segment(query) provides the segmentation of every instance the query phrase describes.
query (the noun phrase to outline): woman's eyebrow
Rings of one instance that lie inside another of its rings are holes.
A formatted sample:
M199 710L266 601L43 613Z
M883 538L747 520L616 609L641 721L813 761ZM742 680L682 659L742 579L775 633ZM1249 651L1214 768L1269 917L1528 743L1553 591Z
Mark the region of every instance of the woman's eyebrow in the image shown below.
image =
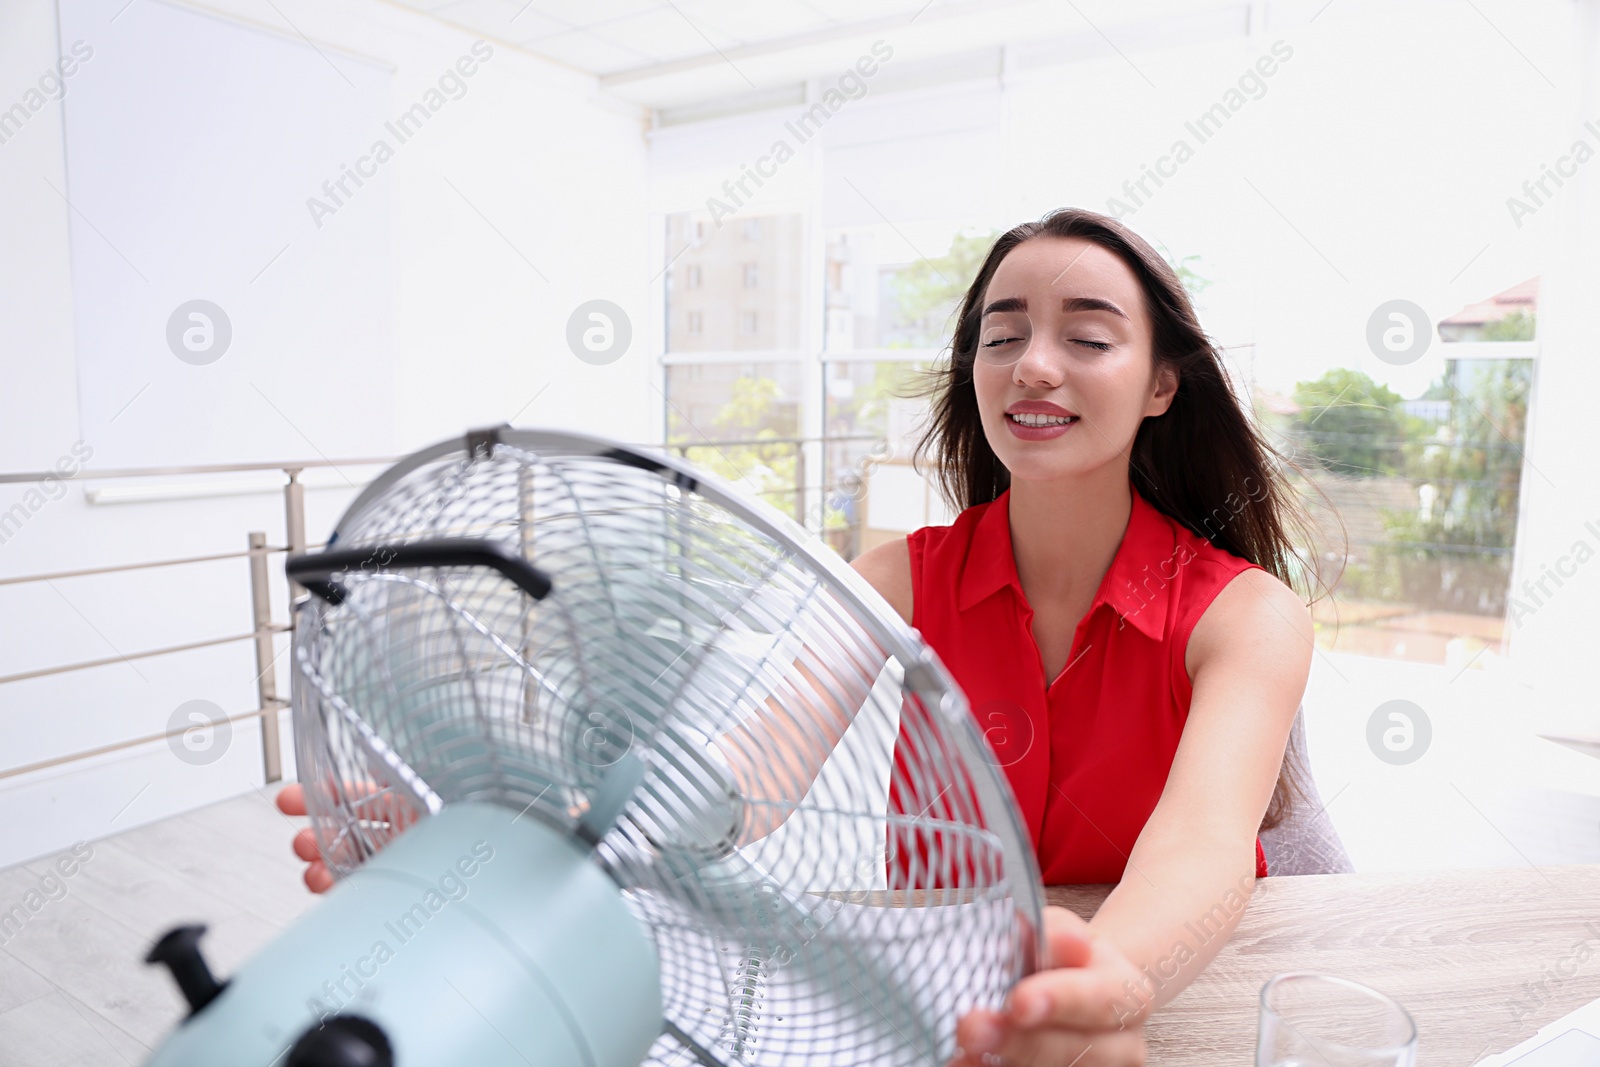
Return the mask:
M1062 310L1066 312L1095 311L1104 311L1112 313L1127 320L1128 316L1115 304L1104 299L1089 297L1072 297L1063 299Z
M1062 308L1063 312L1107 311L1125 319L1129 317L1116 305L1109 301L1092 297L1069 297L1063 299ZM1012 312L1024 312L1028 309L1026 297L1005 297L992 302L981 312L985 316L995 313Z
M983 310L982 315L986 316L993 313L1010 312L1025 312L1027 308L1027 302L1025 297L1006 297L992 302Z

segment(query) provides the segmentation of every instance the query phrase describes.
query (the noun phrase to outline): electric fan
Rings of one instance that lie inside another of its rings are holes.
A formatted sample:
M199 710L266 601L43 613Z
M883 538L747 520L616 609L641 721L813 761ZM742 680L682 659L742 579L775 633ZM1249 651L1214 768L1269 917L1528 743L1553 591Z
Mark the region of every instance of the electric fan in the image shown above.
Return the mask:
M174 929L149 954L171 968L193 1011L149 1062L153 1065L384 1065L866 1065L942 1063L953 1055L957 1017L973 1007L997 1008L1042 952L1040 876L1008 788L956 685L931 651L854 571L778 511L678 460L589 435L499 427L440 444L403 459L357 497L323 551L290 558L287 573L310 593L295 605L293 700L298 771L318 845L339 882L318 905L224 983L213 978L196 946L203 927Z

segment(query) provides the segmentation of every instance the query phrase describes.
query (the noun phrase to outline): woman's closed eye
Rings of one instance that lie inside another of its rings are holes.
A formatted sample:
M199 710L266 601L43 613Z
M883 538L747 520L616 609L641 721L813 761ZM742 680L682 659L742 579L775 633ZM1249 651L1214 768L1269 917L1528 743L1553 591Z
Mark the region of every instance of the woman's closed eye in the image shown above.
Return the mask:
M1095 341L1084 339L1074 339L1073 343L1088 347L1098 351L1108 351L1113 347L1112 343ZM999 338L983 343L981 347L992 348L1003 345L1012 341L1023 340L1019 338Z

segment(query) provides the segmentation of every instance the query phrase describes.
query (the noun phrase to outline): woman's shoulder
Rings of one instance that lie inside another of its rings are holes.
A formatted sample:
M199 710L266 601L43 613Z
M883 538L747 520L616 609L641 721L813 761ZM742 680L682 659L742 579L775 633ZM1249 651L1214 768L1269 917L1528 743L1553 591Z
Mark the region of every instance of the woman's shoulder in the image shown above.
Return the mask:
M913 610L913 588L909 536L895 538L881 543L857 556L850 564L890 605L909 626L912 622Z
M856 557L851 564L895 609L908 624L912 624L917 572L929 566L952 566L965 557L978 521L990 504L981 504L964 508L949 524L923 526L906 535L882 542Z
M1315 645L1315 631L1309 607L1292 587L1264 569L1250 564L1221 585L1194 622L1185 653L1185 663L1191 679L1207 662L1226 659L1251 663L1273 671L1282 670L1297 671L1302 686Z

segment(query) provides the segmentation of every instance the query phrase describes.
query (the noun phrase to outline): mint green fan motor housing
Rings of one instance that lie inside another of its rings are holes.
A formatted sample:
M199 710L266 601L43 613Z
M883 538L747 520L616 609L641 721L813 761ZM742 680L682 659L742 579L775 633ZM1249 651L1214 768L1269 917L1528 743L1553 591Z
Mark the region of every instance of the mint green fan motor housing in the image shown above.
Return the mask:
M662 1015L656 954L650 940L586 850L538 820L493 804L457 803L419 823L329 892L328 897L233 976L149 1061L150 1067L299 1067L299 1063L345 1066L470 1064L474 1067L564 1067L641 1062L660 1032ZM360 1020L342 1030L328 1020Z

